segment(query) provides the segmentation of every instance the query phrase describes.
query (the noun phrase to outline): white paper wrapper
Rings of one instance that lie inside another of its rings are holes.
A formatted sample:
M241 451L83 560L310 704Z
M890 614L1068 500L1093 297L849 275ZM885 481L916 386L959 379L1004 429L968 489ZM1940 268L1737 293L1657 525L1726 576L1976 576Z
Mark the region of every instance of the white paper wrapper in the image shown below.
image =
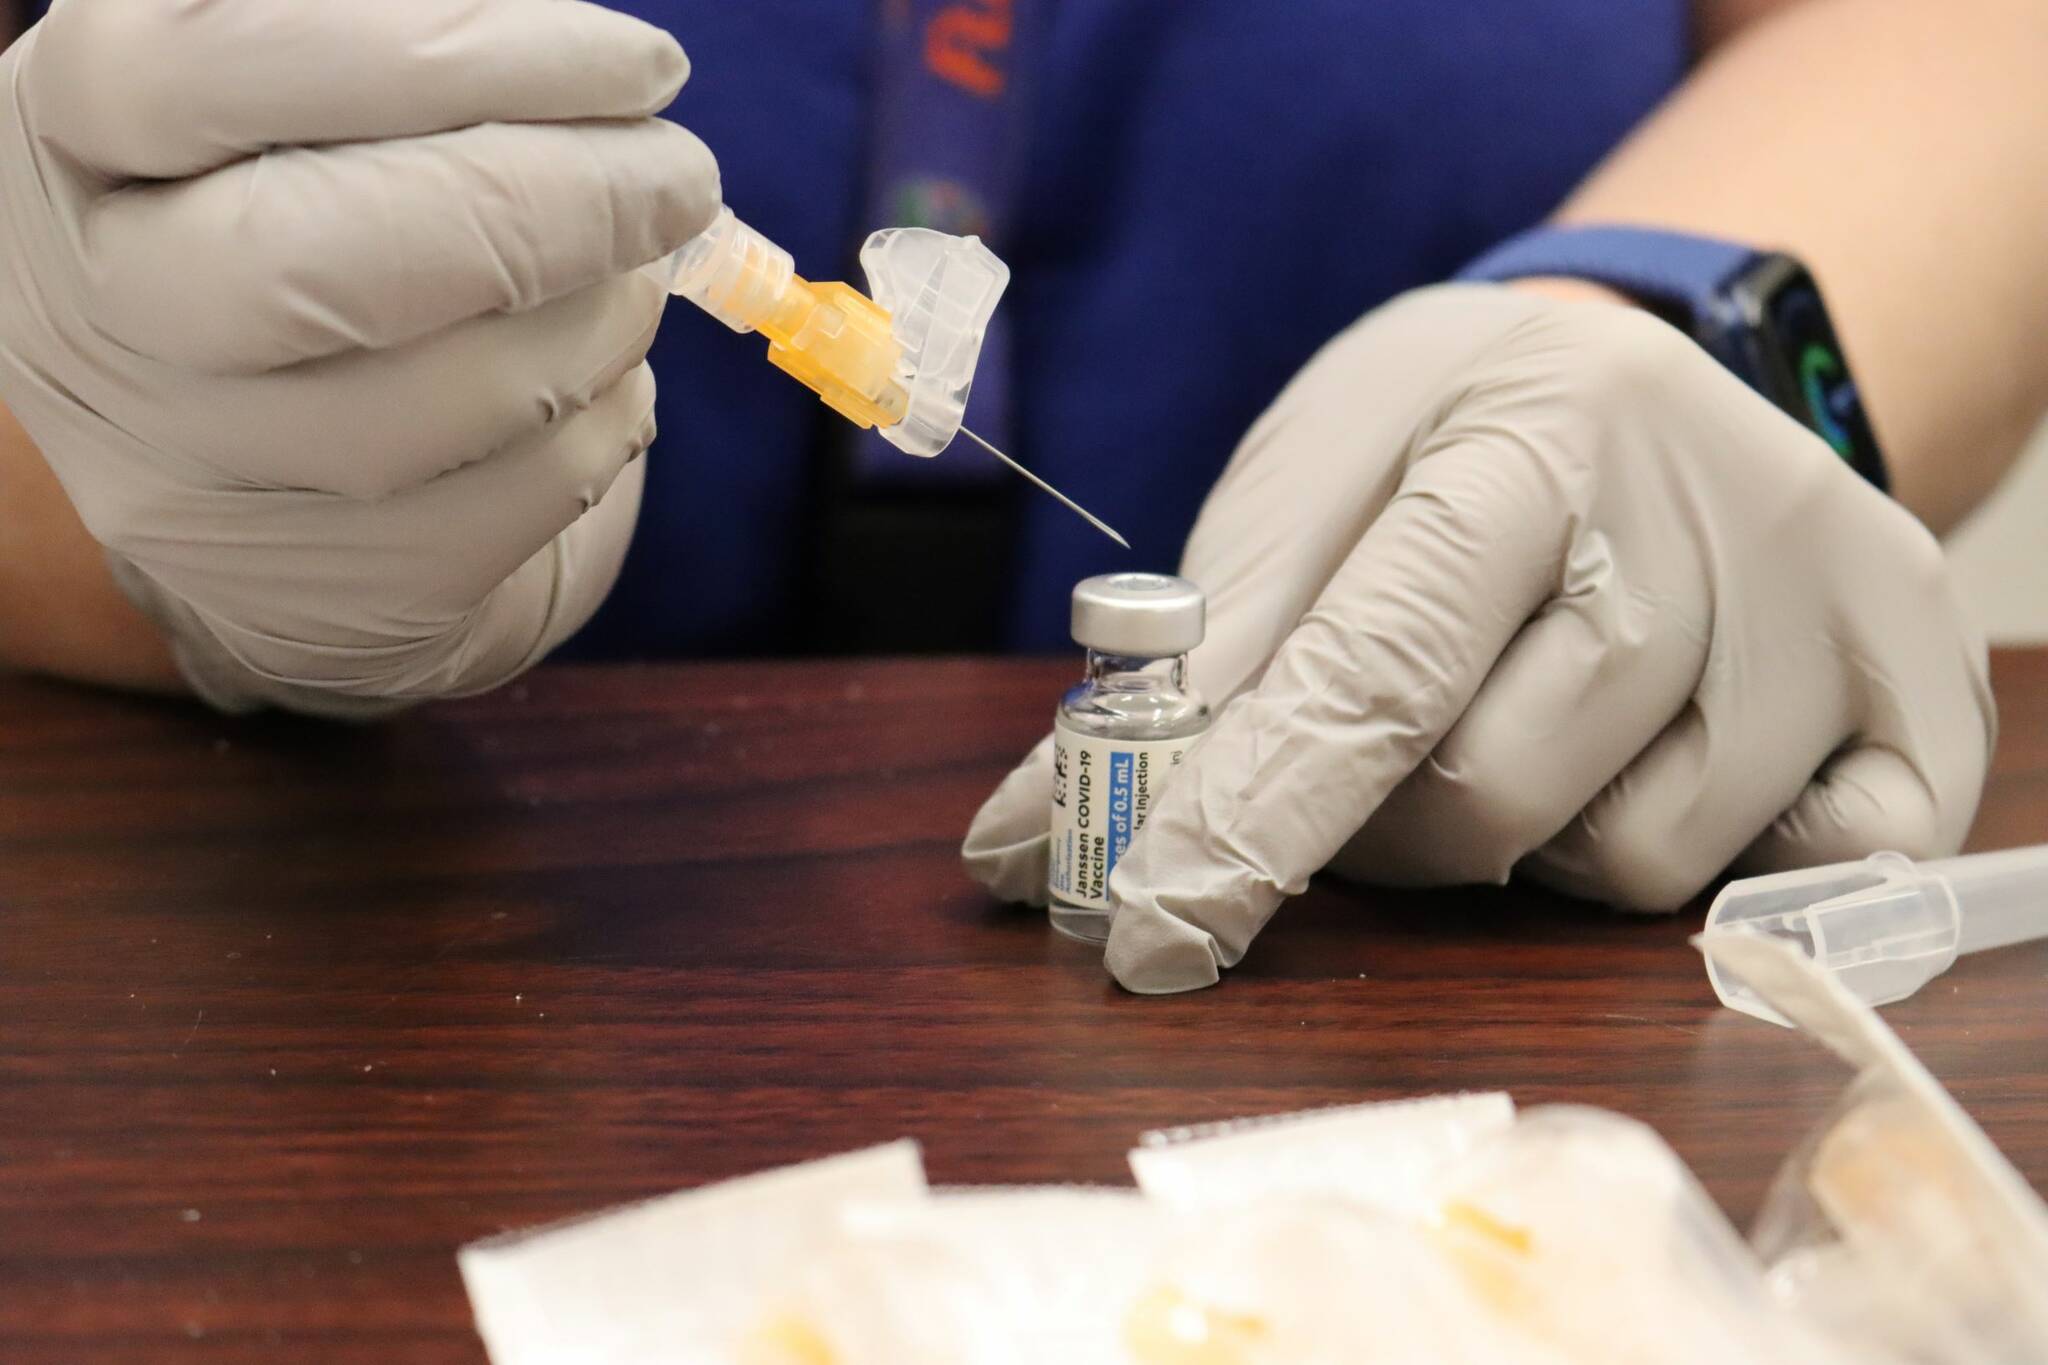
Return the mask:
M1455 1233L1455 1254L1495 1317L1527 1342L1543 1345L1574 1362L1667 1362L1671 1365L1851 1365L1881 1365L1882 1356L1849 1357L1777 1303L1767 1284L1762 1264L1668 1145L1649 1127L1604 1111L1572 1107L1542 1107L1524 1112L1510 1132L1482 1146L1448 1171L1440 1188L1443 1234Z
M1435 1208L1428 1192L1443 1170L1471 1150L1512 1127L1515 1109L1504 1092L1484 1092L1348 1106L1147 1133L1128 1159L1138 1184L1148 1195L1185 1209L1295 1196L1347 1200L1365 1207L1422 1216Z
M1701 951L1739 975L1780 1014L1834 1052L1857 1073L1830 1115L1780 1170L1754 1235L1780 1301L1866 1355L1887 1351L1915 1365L2035 1365L2048 1360L2048 1208L1874 1010L1788 945L1748 934L1706 934L1693 939Z
M796 1350L754 1353L742 1365L1123 1365L1122 1332L1131 1305L1156 1276L1159 1259L1174 1239L1175 1218L1132 1190L1057 1188L942 1191L925 1200L857 1203L844 1211L838 1236L792 1282L790 1292L771 1306L772 1325L755 1334L756 1341L815 1342L821 1348L808 1356Z
M1265 1324L1267 1353L1244 1355L1245 1362L1371 1359L1597 1364L1607 1362L1721 1365L1728 1361L1821 1365L1839 1358L1826 1343L1774 1303L1756 1258L1662 1140L1638 1123L1590 1109L1539 1109L1518 1118L1505 1094L1475 1094L1321 1111L1154 1136L1130 1158L1142 1186L1164 1200L1210 1214L1199 1245L1174 1270L1194 1301L1224 1320Z
M835 1234L840 1209L854 1200L915 1198L926 1188L916 1144L906 1141L680 1193L545 1229L479 1242L463 1249L457 1257L481 1334L495 1365L724 1365L760 1309L761 1288L785 1282L792 1268Z

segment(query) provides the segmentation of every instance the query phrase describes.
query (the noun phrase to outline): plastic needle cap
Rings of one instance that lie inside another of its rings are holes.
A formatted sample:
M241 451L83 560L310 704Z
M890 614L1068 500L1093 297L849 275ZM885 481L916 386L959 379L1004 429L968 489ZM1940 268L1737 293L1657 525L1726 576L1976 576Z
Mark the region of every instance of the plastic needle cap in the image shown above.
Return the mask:
M990 319L1011 278L1008 266L975 236L960 237L922 228L891 228L872 233L860 253L872 298L840 282L814 283L796 274L791 255L736 217L728 206L706 230L671 257L671 292L688 299L737 333L762 332L770 342L769 358L848 419L912 456L935 458L961 433L1128 550L1129 542L1103 521L962 424L962 420Z
M1919 863L1895 852L1880 852L1863 860L1733 881L1718 894L1706 918L1706 934L1754 933L1789 942L1867 1004L1880 1005L1904 999L1949 968L1960 955L2048 936L2048 844ZM1708 958L1709 980L1724 1005L1777 1024L1788 1022L1744 982Z

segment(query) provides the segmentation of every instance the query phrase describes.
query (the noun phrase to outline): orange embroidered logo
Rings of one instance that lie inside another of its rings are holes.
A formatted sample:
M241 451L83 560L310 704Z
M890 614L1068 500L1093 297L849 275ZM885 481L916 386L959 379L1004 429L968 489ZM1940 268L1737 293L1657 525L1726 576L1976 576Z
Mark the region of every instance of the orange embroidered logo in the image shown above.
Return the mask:
M963 0L946 6L933 17L926 29L924 50L926 66L935 75L971 95L990 100L1002 93L1007 78L999 61L1007 52L1013 35L1012 0Z

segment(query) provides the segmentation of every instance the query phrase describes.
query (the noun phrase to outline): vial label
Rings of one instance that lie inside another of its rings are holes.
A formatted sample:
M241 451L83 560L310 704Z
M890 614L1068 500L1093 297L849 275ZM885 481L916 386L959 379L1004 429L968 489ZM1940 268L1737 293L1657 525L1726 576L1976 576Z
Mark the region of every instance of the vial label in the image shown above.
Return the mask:
M1145 820L1169 773L1179 765L1196 737L1158 740L1125 740L1089 735L1055 724L1048 891L1053 899L1069 905L1108 911L1107 883L1112 872Z

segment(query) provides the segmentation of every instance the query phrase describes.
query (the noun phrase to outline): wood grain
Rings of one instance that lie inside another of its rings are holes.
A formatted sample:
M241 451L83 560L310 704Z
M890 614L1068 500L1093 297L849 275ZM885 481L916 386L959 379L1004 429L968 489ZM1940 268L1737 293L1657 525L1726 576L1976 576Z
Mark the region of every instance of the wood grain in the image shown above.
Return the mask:
M1190 997L1139 1000L1116 991L1089 950L1051 935L1037 916L992 906L957 870L955 843L978 800L1043 728L1068 663L960 662L547 669L517 688L366 729L247 719L18 681L0 684L0 1354L11 1365L307 1359L351 1365L480 1362L452 1252L477 1236L909 1133L940 1181L1123 1180L1123 1151L1148 1126L1454 1088L1509 1087L1520 1101L1601 1104L1655 1123L1738 1219L1753 1212L1772 1167L1832 1098L1842 1073L1800 1037L1718 1011L1686 937L1699 915L1640 921L1516 889L1390 895L1322 885L1290 907L1221 988ZM1966 961L1889 1018L2038 1187L2048 1183L2048 951L2037 945ZM2048 653L1997 658L2004 737L1975 838L1980 847L2048 840Z

